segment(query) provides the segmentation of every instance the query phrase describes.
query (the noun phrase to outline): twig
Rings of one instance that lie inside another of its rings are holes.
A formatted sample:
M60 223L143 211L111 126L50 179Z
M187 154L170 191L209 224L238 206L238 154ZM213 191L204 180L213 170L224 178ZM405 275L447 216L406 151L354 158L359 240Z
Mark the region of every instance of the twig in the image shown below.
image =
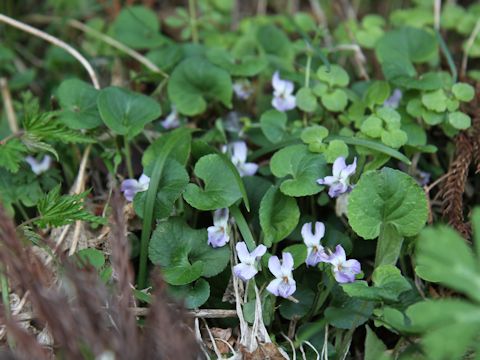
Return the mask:
M199 309L197 310L193 310L186 312L190 315L196 318L234 318L238 316L236 310L214 309ZM145 316L148 314L149 308L138 307L136 308L131 308L131 310L135 316Z
M100 85L96 74L93 68L90 64L78 51L68 44L61 40L49 34L31 26L0 13L0 22L7 24L23 31L29 33L65 50L79 61L88 73L95 88L100 90Z
M461 77L462 79L465 75L467 70L468 56L469 53L473 45L475 40L480 33L480 19L478 20L477 20L476 24L472 32L465 45L463 56L461 64Z
M9 91L8 83L6 78L2 77L0 80L0 89L6 115L10 130L13 134L17 133L19 130L11 96L10 89Z
M296 360L296 353L294 344L291 339L282 332L281 334L286 340L290 345L292 349L293 360Z
M212 347L218 359L221 359L222 357L215 340L205 319L202 319L203 321L208 334L212 345Z

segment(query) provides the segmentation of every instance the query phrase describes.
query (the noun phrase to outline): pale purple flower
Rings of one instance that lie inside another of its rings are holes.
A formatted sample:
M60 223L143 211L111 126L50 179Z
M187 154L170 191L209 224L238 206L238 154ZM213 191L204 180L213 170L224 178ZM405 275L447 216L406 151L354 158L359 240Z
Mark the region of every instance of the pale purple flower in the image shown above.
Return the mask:
M180 126L180 118L175 106L172 106L170 114L162 121L160 121L161 125L166 129L171 129L176 128Z
M395 109L397 109L401 100L403 96L403 94L401 90L399 89L395 89L392 94L388 99L384 101L383 106L385 107L389 107Z
M126 179L122 181L121 186L121 190L124 194L126 200L131 202L134 198L137 193L146 191L148 189L150 181L150 177L144 174L142 174L138 180L134 179Z
M341 194L345 193L351 190L351 186L349 183L349 179L351 175L353 175L356 169L356 157L353 163L347 166L344 157L340 157L335 160L333 165L332 172L332 176L327 176L322 179L318 179L317 182L320 185L328 185L329 187L328 195L333 198L337 197Z
M293 82L287 80L283 80L279 77L279 73L277 70L272 77L272 85L274 90L273 94L272 105L276 110L283 112L294 109L296 105L296 99L293 94L294 86Z
M240 80L236 81L233 85L233 90L238 99L244 100L247 100L253 93L253 89L249 81L245 79L244 80Z
M276 279L272 280L269 284L266 289L268 291L276 296L287 298L293 294L296 290L296 283L293 277L292 273L294 265L294 261L291 254L287 252L282 254L282 260L281 262L277 256L270 257L268 264L269 269Z
M236 141L231 143L227 146L223 146L222 151L227 153L227 151L231 153L231 160L237 169L241 177L246 176L251 176L255 174L258 169L258 165L254 163L246 163L247 158L247 154L248 150L245 141Z
M240 261L240 263L234 266L233 271L235 275L244 281L250 280L252 278L259 272L256 265L258 259L262 257L266 252L267 249L265 245L259 245L250 253L247 248L245 242L238 242L236 245L237 255Z
M39 161L35 158L31 156L26 156L25 160L30 166L32 171L37 175L39 175L47 171L50 167L52 162L52 158L48 155L46 155L41 159L43 160Z
M361 266L358 260L353 259L347 260L345 251L341 245L337 245L334 253L330 257L327 262L331 264L336 281L340 283L349 283L355 281L355 276L361 272Z
M227 207L223 209L219 209L214 212L213 219L213 223L214 225L207 228L208 236L208 244L215 248L224 246L230 240L228 223L229 217L229 212Z
M315 233L313 233L313 223L306 223L302 226L301 233L302 237L307 248L307 253L306 266L314 266L321 262L326 262L329 257L325 251L324 247L320 244L320 240L324 237L325 231L325 225L321 222L315 222Z

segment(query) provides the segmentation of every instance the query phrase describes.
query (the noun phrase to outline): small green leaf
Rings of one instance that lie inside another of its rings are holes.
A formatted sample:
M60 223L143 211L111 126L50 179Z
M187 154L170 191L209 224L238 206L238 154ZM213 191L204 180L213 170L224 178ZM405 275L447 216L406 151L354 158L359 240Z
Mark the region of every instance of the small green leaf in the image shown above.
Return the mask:
M9 171L13 173L19 172L20 164L24 161L24 157L27 152L27 148L22 143L19 139L14 138L1 145L0 143L0 167L4 167Z
M388 98L390 94L390 86L388 82L384 81L374 81L368 88L365 94L365 100L368 107L372 108L376 105L382 105Z
M361 132L371 137L375 138L379 138L381 135L383 128L383 124L382 119L374 115L370 115L362 124L360 128Z
M421 100L424 106L429 110L437 112L445 112L446 108L447 97L443 89L439 89L435 91L427 92L422 94Z
M280 187L281 192L290 196L306 196L315 194L323 190L316 182L316 180L325 176L327 172L325 160L322 155L314 154L308 152L307 145L300 145L294 145L286 147L276 152L273 156L270 162L271 171L276 177L281 178L291 176L292 179L289 178L283 181Z
M105 257L102 251L99 250L94 248L87 248L81 250L76 253L76 256L78 256L81 264L91 265L92 266L98 271L105 265Z
M327 110L334 112L339 112L344 111L348 103L348 99L347 95L344 90L340 89L336 89L331 92L327 92L321 97L321 101Z
M326 83L331 87L336 86L342 87L346 87L349 82L349 78L348 74L341 66L337 65L331 65L329 70L327 66L323 65L317 70L316 74L319 80Z
M77 79L67 79L61 83L57 91L59 103L62 110L60 114L60 120L72 129L90 129L102 125L102 120L97 108L97 98L99 91L89 84Z
M396 149L406 144L408 140L408 136L407 135L403 130L397 129L393 129L391 130L385 130L381 132L381 139L384 144L393 148Z
M463 130L468 129L471 125L471 118L466 114L462 112L457 111L448 114L448 120L451 125L455 128L461 130Z
M218 154L211 154L202 157L196 164L194 171L195 175L203 181L204 185L203 189L197 185L192 183L188 184L185 192L183 196L186 201L192 206L200 210L213 210L221 208L226 208L234 204L237 200L241 198L242 194L237 184L236 179L233 173Z
M370 328L369 326L366 326L367 333L365 341L365 355L364 360L390 360L391 356L387 352L387 348L385 345L376 335Z
M272 186L264 196L261 202L259 214L261 227L264 233L264 243L268 246L273 243L277 243L285 238L294 230L298 223L300 215L300 212L297 204L294 198L285 195L276 187Z
M314 125L306 128L302 131L301 135L301 139L304 143L308 144L309 151L314 152L322 152L326 149L326 145L322 141L327 137L329 132L327 128L318 125Z
M463 102L468 102L472 100L475 94L475 90L474 89L470 84L464 83L458 83L454 85L453 84L452 91L456 99Z
M268 62L265 56L256 56L248 55L241 58L235 58L226 50L219 48L208 49L206 56L210 62L228 71L232 76L247 77L255 76L265 69L268 64Z
M317 100L313 93L311 89L303 87L299 89L299 90L296 94L296 104L299 109L306 112L311 112L315 111L318 105Z
M102 119L107 126L117 134L126 136L132 138L139 134L143 129L145 125L158 118L161 114L161 106L154 100L147 96L121 88L115 87L109 87L100 91L97 100L98 108Z
M178 300L183 301L184 306L188 309L194 309L199 307L205 303L208 299L210 295L210 285L205 279L201 278L194 283L188 285L178 286L173 286L169 287L169 292L172 296L174 298Z
M228 72L221 68L200 57L192 57L185 60L176 66L169 79L168 86L168 95L171 102L175 104L179 113L189 116L202 114L207 108L207 104L213 100L219 101L230 109L231 105L233 91L231 78Z
M261 115L260 121L260 125L263 133L267 139L273 143L277 143L281 141L285 134L287 121L287 117L284 112L280 112L276 110L268 110Z
M327 163L334 163L334 162L338 157L342 157L347 158L349 153L348 147L345 143L344 141L338 140L332 140L328 145L328 146L324 154Z

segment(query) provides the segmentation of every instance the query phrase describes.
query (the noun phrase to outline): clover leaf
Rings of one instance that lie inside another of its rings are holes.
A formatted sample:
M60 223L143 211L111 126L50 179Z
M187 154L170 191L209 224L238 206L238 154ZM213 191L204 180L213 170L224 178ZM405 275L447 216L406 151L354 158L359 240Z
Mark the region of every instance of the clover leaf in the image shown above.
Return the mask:
M207 60L201 57L192 57L186 59L176 66L169 79L168 86L168 95L172 103L175 104L179 113L189 116L193 116L203 113L207 107L207 102L214 100L219 101L230 109L233 94L232 83L229 73L223 69L217 66L212 64Z
M117 87L109 87L100 91L97 99L97 103L101 118L108 127L116 133L120 135L124 135L131 139L141 132L146 124L158 118L161 114L161 107L155 100L147 96Z
M464 83L458 83L454 85L453 84L452 91L456 99L461 100L459 101L467 102L472 100L475 94L475 90L474 89L470 84Z
M321 155L310 153L306 145L301 144L299 145L291 145L276 152L273 156L270 162L270 167L273 174L278 178L289 177L281 183L280 188L281 192L290 196L306 196L316 194L323 189L316 183L316 179L323 178L327 173L325 158Z
M153 263L162 267L165 280L172 285L186 285L198 279L202 276L207 277L215 276L225 269L230 259L230 252L229 247L224 247L215 249L209 246L207 242L207 233L205 229L196 230L191 228L181 218L171 218L167 221L160 222L152 235L149 246L149 258Z
M296 104L299 109L306 112L311 112L315 111L318 105L317 100L312 91L310 88L309 88L304 87L300 88L296 94Z
M205 183L203 188L195 184L189 183L183 196L188 203L195 208L201 210L213 210L221 208L226 208L232 205L242 197L235 175L219 154L212 154L201 157L197 162L194 169L195 175Z
M294 198L285 195L280 191L278 187L272 186L265 194L261 201L259 213L260 224L264 234L264 242L268 247L273 243L277 243L285 238L294 230L298 223L300 215L300 212L297 204Z
M313 125L304 129L301 134L301 139L304 143L308 144L309 151L314 152L320 153L326 150L326 146L322 141L328 136L329 132L326 127L317 125Z
M459 111L454 111L456 112L449 113L448 116L448 120L449 122L454 128L462 130L468 129L471 125L471 119L468 115L464 113Z
M343 68L338 65L330 65L330 68L322 64L319 68L316 73L317 78L321 81L328 84L331 87L337 86L338 87L346 87L348 84L350 79L348 74Z

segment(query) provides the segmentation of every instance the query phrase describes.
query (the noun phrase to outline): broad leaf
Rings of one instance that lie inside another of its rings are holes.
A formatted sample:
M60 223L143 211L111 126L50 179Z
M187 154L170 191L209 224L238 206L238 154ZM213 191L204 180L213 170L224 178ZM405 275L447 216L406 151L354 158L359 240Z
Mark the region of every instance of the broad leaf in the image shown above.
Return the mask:
M262 114L260 119L260 123L261 129L267 139L273 143L276 143L282 140L285 134L287 121L287 117L284 112L280 112L276 110L269 110Z
M201 278L194 283L188 285L178 286L172 286L169 288L169 292L174 298L178 300L183 301L184 306L188 309L194 309L199 307L205 303L208 299L210 295L210 285L205 279Z

